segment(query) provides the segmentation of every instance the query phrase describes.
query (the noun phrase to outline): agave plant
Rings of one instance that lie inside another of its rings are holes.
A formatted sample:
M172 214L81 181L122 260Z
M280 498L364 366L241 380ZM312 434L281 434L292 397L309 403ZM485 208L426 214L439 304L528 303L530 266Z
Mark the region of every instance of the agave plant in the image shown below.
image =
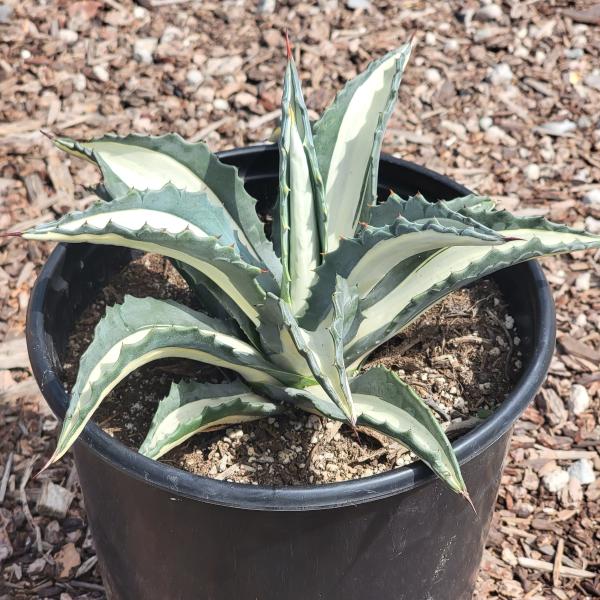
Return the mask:
M411 49L410 42L373 62L368 69L347 84L316 124L310 123L296 68L289 50L284 82L280 138L279 190L271 239L267 238L254 204L235 168L223 164L203 143L188 143L176 135L107 137L82 143L64 138L54 140L61 149L96 164L102 172L101 200L83 212L73 212L52 223L39 225L22 233L26 239L116 245L160 254L171 259L200 299L204 313L173 302L127 296L122 304L108 309L82 359L53 462L64 455L108 393L131 372L148 362L167 357L180 357L231 369L240 377L235 382L212 384L192 381L175 384L158 407L140 452L155 460L196 433L277 414L291 406L354 426L369 427L406 445L455 491L469 497L452 446L428 407L394 372L383 368L360 369L370 352L403 330L422 313L452 291L504 267L542 255L600 247L600 238L540 218L519 217L495 208L490 198L473 195L448 201L430 202L420 195L402 199L393 193L377 204L378 166L383 134L396 99L401 77Z

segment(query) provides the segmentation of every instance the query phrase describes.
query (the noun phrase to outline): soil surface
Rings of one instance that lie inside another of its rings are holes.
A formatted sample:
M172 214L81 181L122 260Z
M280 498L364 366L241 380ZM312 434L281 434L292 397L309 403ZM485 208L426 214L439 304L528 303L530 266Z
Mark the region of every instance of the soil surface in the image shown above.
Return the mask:
M453 437L473 427L492 412L510 390L520 367L519 339L499 289L490 279L451 295L424 315L404 332L377 349L364 366L382 365L395 371L414 387ZM198 434L164 456L161 460L197 474L243 483L279 486L315 484L361 478L405 465L416 458L404 446L383 435L360 429L356 432L344 425L299 411L291 410L280 416L243 424L223 430ZM172 382L187 378L216 382L234 378L235 374L203 364L178 359L155 362L128 376L104 401L94 418L107 432L135 449L142 443L158 403L167 393ZM74 384L80 356L91 341L95 327L109 305L120 302L125 294L172 299L194 307L194 299L185 282L167 260L155 255L141 255L118 272L83 312L70 336L64 366L65 380L69 388Z

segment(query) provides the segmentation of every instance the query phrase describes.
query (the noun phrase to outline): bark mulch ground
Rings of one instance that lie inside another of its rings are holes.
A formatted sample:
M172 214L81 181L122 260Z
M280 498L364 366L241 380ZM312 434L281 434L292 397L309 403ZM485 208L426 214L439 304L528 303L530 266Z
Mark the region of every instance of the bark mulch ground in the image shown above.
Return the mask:
M600 232L600 6L594 1L433 1L387 2L382 0L256 1L106 0L61 1L1 0L0 9L0 230L25 228L91 202L86 188L99 179L92 166L59 154L40 130L84 138L108 132L179 133L187 139L208 141L215 150L266 140L277 121L284 61L282 30L287 27L294 42L309 107L320 112L341 85L368 62L416 32L416 47L385 142L385 150L443 172L521 214L542 215ZM543 261L556 298L559 342L548 380L516 429L477 586L476 598L580 599L600 597L600 479L600 376L599 253L587 252ZM33 283L50 247L3 239L0 243L0 519L0 598L104 598L77 478L69 456L32 481L55 443L59 425L44 406L31 376L24 341L25 310Z

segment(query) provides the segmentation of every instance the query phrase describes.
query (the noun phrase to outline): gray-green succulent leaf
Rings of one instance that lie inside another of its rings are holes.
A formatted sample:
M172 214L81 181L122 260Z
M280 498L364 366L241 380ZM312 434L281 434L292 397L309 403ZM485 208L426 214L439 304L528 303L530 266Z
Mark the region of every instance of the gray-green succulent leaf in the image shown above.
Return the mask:
M374 429L397 440L410 449L422 460L453 490L464 495L467 493L458 462L446 435L430 410L414 391L393 372L382 367L374 367L353 379L351 385L353 396L359 416L357 420L358 424Z
M277 229L283 272L281 297L291 304L293 313L298 314L304 310L316 267L320 264L321 256L326 250L326 212L323 182L318 166L310 123L294 61L290 58L285 72L282 107L281 134L279 140L279 197L276 212L278 218Z
M384 131L396 100L401 78L411 51L411 44L407 43L374 62L362 73L348 83L314 126L314 140L319 168L325 184L325 199L328 217L327 226L327 251L334 251L343 237L353 237L360 220L368 220L368 207L376 202L379 157Z
M73 443L102 401L119 382L136 369L150 362L164 358L180 358L198 361L237 372L248 382L301 386L304 380L295 374L279 369L271 363L251 345L235 336L235 332L224 323L171 301L126 296L123 304L108 308L105 315L96 328L93 339L81 359L77 378L71 393L71 399L57 446L52 461L60 458Z
M218 210L213 211L204 193L192 194L178 190L169 184L162 190L145 192L131 191L125 196L109 202L100 201L84 211L71 213L54 222L41 224L24 232L25 239L31 239L80 243L87 242L127 247L148 252L154 252L187 264L211 279L239 308L254 323L258 322L258 307L263 301L266 293L256 279L262 272L261 268L244 260L235 244L231 242L231 231L224 227L222 237L216 237L215 232Z
M500 245L486 246L455 246L443 247L413 264L410 272L402 273L401 277L387 285L385 294L374 293L361 300L360 307L363 319L352 341L346 349L346 360L349 365L366 357L374 348L400 332L429 308L451 292L503 268L534 258L548 255L600 247L600 237L537 217L517 217L505 211L465 209L461 211L467 217L478 220L481 224L502 234L510 236L511 240Z
M489 196L482 196L475 194L469 194L469 195L449 200L442 200L443 203L450 209L457 212L462 212L466 209L470 209L473 211L487 211L494 210L495 203Z
M144 136L131 134L125 137L108 135L96 140L78 142L68 138L58 138L54 141L58 147L72 154L97 164L102 172L104 187L113 199L123 196L132 188L142 192L148 190L160 190L169 183L186 192L204 193L212 204L223 208L227 216L235 225L234 229L240 242L262 261L279 285L281 278L281 263L275 254L271 242L265 237L263 224L259 219L255 208L256 200L247 193L235 167L223 163L203 142L189 143L174 133L161 136Z
M405 199L391 192L386 201L372 207L369 221L369 225L374 227L391 226L397 219L402 218L415 224L430 222L436 222L442 225L459 229L472 229L482 234L494 235L494 230L486 226L475 218L470 218L463 211L467 209L479 213L480 210L488 210L494 208L490 198L472 195L451 200L439 200L435 202L426 199L422 194L418 193Z
M160 402L154 416L147 435L139 450L141 454L153 459L159 458L197 433L214 430L240 423L272 416L282 412L282 405L274 403L257 394L241 381L236 381L220 384L208 384L196 382L182 382L172 384L169 394Z
M437 207L437 216L421 216L413 223L399 213L391 224L378 227L364 226L356 237L342 240L336 250L325 255L322 264L316 271L316 281L312 287L307 310L301 320L304 326L314 329L331 310L330 300L336 276L346 277L349 286L356 287L361 307L370 305L374 299L383 297L394 289L398 282L403 280L434 251L447 247L483 246L488 247L506 243L505 237L491 229L461 214Z

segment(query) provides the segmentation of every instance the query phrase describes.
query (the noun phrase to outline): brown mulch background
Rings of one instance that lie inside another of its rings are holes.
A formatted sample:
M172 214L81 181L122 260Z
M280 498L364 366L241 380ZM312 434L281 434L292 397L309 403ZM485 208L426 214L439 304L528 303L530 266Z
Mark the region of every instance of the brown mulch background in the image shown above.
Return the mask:
M82 139L109 131L155 133L175 131L189 139L206 139L215 150L265 140L276 124L284 63L281 30L287 27L295 44L309 107L321 111L348 77L416 31L416 43L384 149L442 172L524 214L541 214L600 232L600 6L594 1L528 0L491 3L412 0L397 2L380 0L258 1L97 0L69 1L0 0L0 231L44 221L91 201L85 188L99 179L92 165L63 156L40 132L40 128ZM516 430L477 587L477 598L599 598L600 438L600 305L598 253L588 252L543 261L556 298L559 342L549 379ZM29 371L23 335L28 294L50 247L3 239L0 243L0 473L0 557L0 598L103 598L75 470L70 455L36 480L31 479L55 444L58 424L43 405ZM48 494L63 499L66 513L49 508Z

